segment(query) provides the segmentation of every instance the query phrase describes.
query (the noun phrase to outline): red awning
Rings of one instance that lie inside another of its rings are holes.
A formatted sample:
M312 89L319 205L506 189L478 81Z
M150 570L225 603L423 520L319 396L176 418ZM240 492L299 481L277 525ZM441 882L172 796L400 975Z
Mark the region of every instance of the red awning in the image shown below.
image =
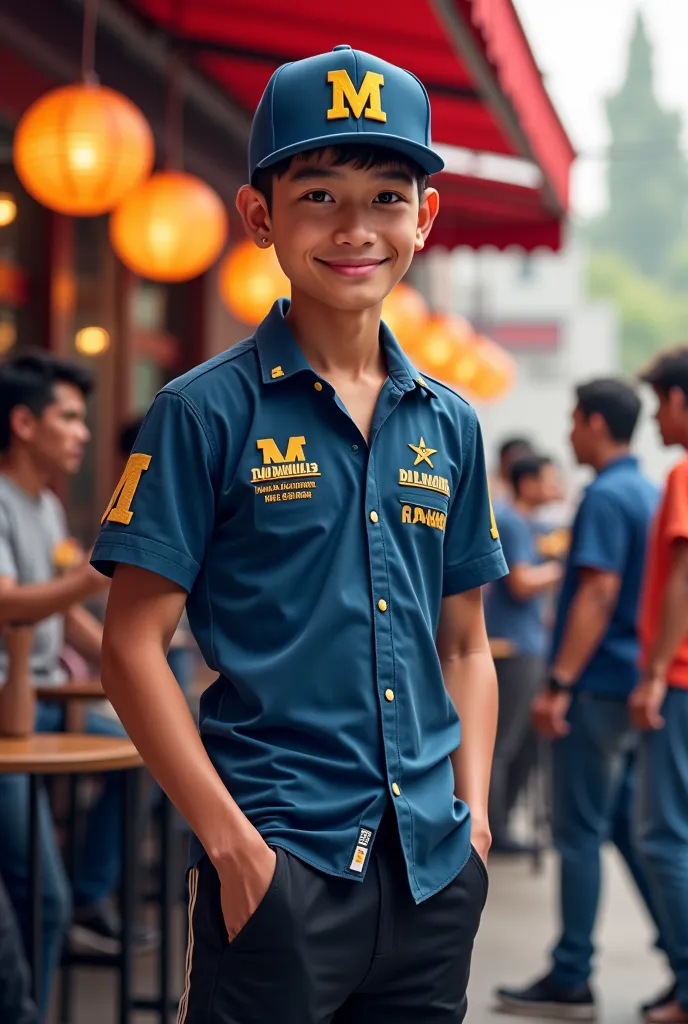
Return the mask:
M277 65L346 43L411 70L424 82L431 96L433 142L467 150L530 160L540 169L542 181L538 187L517 186L487 179L442 174L442 209L431 242L447 246L519 245L529 250L541 245L557 248L568 205L569 170L575 154L547 94L511 0L419 0L405 7L396 0L347 0L346 4L329 4L316 0L151 0L127 0L135 8L192 54L196 64L213 78L250 114Z

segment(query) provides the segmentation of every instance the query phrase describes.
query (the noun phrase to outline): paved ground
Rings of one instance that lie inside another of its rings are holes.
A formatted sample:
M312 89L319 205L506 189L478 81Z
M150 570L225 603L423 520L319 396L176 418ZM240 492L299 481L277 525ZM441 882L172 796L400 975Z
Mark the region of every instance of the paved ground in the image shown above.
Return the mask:
M535 876L528 863L514 864L492 862L490 899L474 956L468 1022L478 1024L491 1021L496 1024L526 1019L492 1015L490 994L495 984L528 982L537 976L547 964L546 954L555 936L555 883L554 860L549 858L542 876ZM610 850L606 858L606 884L599 930L599 967L596 986L603 1005L602 1024L625 1024L638 1020L636 1006L667 981L658 955L651 951L652 933L614 852Z
M550 858L542 875L534 875L528 863L512 864L493 860L491 867L491 895L476 950L470 994L469 1024L506 1024L511 1018L494 1016L490 1009L490 993L496 983L527 981L546 964L545 952L554 935L554 866ZM658 957L650 951L651 933L614 855L611 851L607 858L607 884L600 925L600 965L598 986L603 1002L602 1024L625 1024L637 1020L636 1008L639 1001L664 983L665 977ZM83 971L78 980L78 1011L71 1024L117 1024L114 1006L114 980L104 971ZM152 991L155 966L153 957L141 957L137 963L138 982L143 991ZM180 915L176 929L179 939L176 961L181 975L183 921ZM151 1015L136 1015L130 1024L160 1024Z

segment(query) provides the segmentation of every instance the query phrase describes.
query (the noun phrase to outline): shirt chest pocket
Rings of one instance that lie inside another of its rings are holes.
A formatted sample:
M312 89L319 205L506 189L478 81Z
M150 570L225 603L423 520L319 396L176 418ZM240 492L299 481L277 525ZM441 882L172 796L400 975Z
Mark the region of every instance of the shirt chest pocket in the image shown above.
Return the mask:
M426 532L430 531L443 537L446 527L449 499L444 495L419 489L418 492L402 491L398 498L398 502L400 510L400 518L402 529Z

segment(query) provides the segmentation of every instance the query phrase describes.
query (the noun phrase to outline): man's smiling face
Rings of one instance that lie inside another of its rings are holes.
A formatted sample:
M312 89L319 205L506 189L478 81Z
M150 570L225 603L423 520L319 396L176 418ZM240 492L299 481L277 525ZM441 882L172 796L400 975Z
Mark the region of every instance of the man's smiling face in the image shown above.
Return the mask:
M294 159L286 173L273 179L270 220L272 240L283 269L291 281L293 292L301 293L332 308L355 311L371 308L379 304L406 272L416 250L421 248L436 213L437 193L429 188L420 203L417 180L411 171L396 163L391 153L389 165L362 169L349 164L336 165L331 150L319 154L311 153Z

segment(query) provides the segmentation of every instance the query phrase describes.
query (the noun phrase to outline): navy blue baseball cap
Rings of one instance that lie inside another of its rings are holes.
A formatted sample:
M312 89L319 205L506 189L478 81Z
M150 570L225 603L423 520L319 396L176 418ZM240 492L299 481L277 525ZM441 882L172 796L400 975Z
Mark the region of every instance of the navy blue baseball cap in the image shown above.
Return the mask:
M431 119L429 98L423 85L415 75L365 52L354 50L349 45L339 45L330 52L282 65L273 74L258 105L253 121L249 146L249 181L257 169L269 167L285 158L313 149L355 142L383 146L412 159L429 175L442 170L445 163L431 147L430 125Z

